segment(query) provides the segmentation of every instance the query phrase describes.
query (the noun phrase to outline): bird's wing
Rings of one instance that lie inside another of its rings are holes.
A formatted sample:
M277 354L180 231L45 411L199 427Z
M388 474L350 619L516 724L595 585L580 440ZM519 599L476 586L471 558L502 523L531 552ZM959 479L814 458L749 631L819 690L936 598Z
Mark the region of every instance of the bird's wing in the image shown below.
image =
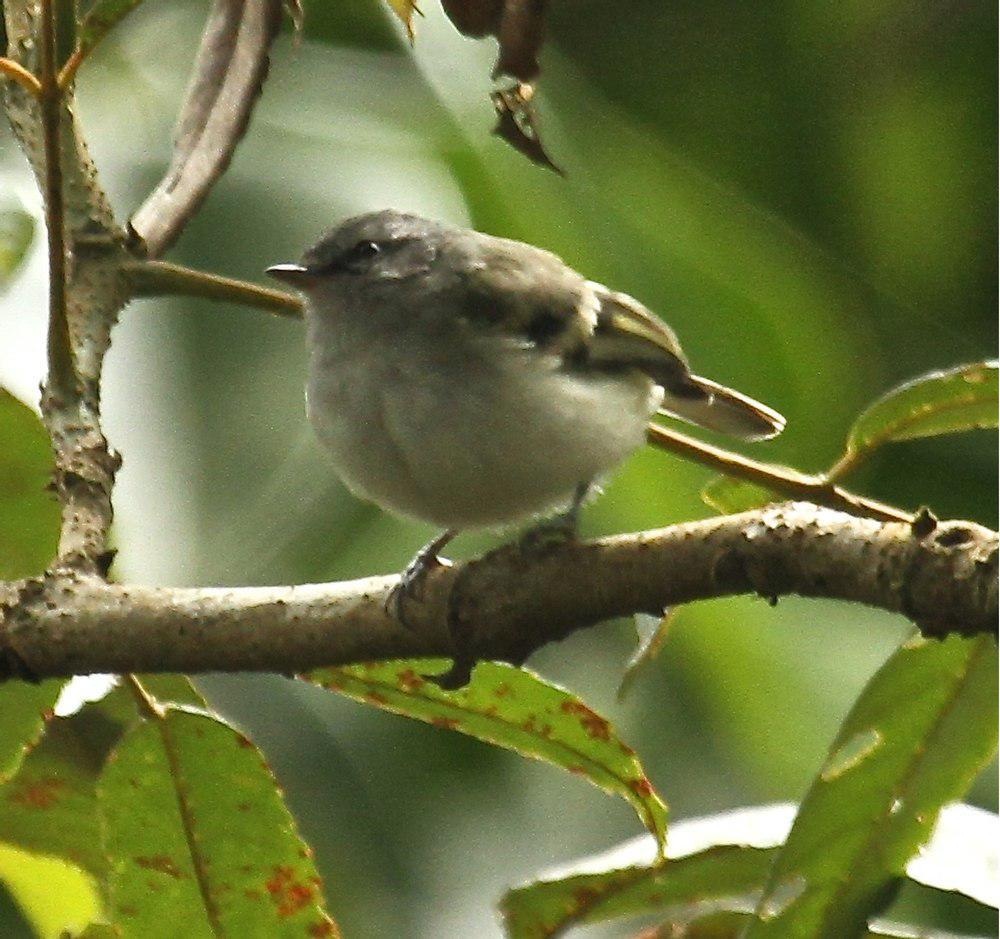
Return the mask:
M587 281L553 254L530 246L484 236L473 256L457 266L463 289L462 316L488 328L492 334L505 336L520 344L530 345L559 358L570 358L588 342L596 325L598 303ZM515 243L517 251L508 248Z
M589 361L596 365L622 366L629 365L644 372L666 391L661 412L709 429L750 440L765 439L779 434L785 424L784 418L774 410L734 390L691 373L677 339L672 330L637 301L627 295L610 291L600 285L591 284L599 302L596 325L589 346Z

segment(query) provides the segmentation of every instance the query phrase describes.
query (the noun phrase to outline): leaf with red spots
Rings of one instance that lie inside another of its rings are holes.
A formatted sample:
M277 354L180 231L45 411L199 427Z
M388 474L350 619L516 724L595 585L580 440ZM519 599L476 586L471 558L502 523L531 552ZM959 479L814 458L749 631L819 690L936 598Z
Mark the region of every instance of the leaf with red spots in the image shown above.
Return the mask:
M8 779L17 771L27 751L33 747L41 737L63 684L63 680L50 680L36 684L13 680L0 685L0 784Z
M99 702L87 705L70 717L49 719L43 738L25 756L18 772L0 788L0 840L31 852L61 858L99 877L103 876L107 865L100 844L100 833L97 820L95 789L97 777L109 751L136 713L130 699L119 690Z
M97 788L110 866L108 882L110 917L125 938L162 934L163 922L184 922L184 937L265 935L269 937L338 936L338 930L323 908L321 884L308 847L301 840L271 772L256 747L233 728L205 713L167 706L160 718L148 720L128 731L112 753Z
M446 671L446 663L441 660L376 663L318 670L305 677L309 681L386 710L460 732L552 764L586 778L598 787L623 797L633 806L645 826L662 843L666 829L666 808L642 770L633 750L618 738L609 722L567 691L546 682L526 669L490 662L479 663L468 686L447 692L421 675Z
M671 859L649 866L614 867L604 870L592 869L606 862L600 858L588 859L586 871L556 873L507 893L501 902L501 910L509 939L541 939L558 935L573 925L603 922L620 917L644 915L669 908L679 920L687 919L706 904L717 903L751 904L777 851L738 845L721 845L678 859Z

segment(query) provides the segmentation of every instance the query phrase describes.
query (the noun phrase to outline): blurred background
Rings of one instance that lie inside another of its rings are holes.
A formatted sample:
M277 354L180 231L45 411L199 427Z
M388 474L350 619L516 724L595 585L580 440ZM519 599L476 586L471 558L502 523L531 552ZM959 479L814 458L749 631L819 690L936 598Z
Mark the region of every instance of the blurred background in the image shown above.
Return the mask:
M817 471L836 459L852 417L875 395L922 372L996 354L995 4L936 0L803 0L754 4L709 0L553 0L542 58L540 105L547 147L568 177L534 167L489 133L494 118L487 97L495 44L460 38L433 0L423 5L414 49L381 0L307 4L305 42L279 39L262 103L231 168L170 256L174 261L257 281L266 265L295 258L322 230L347 215L392 205L540 244L589 276L637 296L673 324L697 370L772 404L789 418L788 431L752 454ZM108 362L105 428L125 459L117 495L118 577L161 585L258 584L341 579L400 569L432 532L355 501L334 478L303 417L303 328L240 308L178 299L135 303L122 318ZM207 697L264 748L324 872L331 909L349 937L492 937L500 934L493 905L507 886L638 833L632 810L569 775L474 741L273 677L223 676L198 682ZM611 718L679 818L802 795L853 697L909 629L901 618L836 603L736 599L681 609L660 658L618 703L615 691L635 637L631 623L608 624L541 651L529 664ZM80 112L103 179L123 219L159 177L206 6L179 0L141 7L105 42L80 75ZM854 488L899 505L997 524L995 439L984 433L894 446L850 480ZM710 474L660 452L634 457L584 516L587 535L651 527L710 514L697 495ZM0 302L0 382L33 403L43 371L45 262L38 244L25 273ZM39 202L8 129L0 127L0 173L31 207ZM453 554L470 555L498 542L496 536L463 536ZM970 800L995 809L995 789L981 779ZM969 931L993 929L962 909Z

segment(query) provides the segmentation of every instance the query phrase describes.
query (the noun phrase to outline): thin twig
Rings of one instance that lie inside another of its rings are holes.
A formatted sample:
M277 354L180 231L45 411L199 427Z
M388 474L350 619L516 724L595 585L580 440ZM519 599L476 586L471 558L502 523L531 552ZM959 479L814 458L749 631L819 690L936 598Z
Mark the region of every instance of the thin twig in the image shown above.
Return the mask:
M72 83L79 68L82 64L88 52L93 50L85 50L79 46L72 52L60 71L58 77L58 85L62 90L66 90Z
M885 521L913 522L913 516L892 506L857 495L832 484L826 476L803 474L791 468L762 462L710 445L656 424L651 424L647 430L647 440L654 445L711 468L727 476L743 479L786 497L804 500L831 508Z
M36 76L15 61L4 57L0 57L0 74L13 80L34 96L38 97L41 93L41 84Z
M41 8L40 67L40 110L45 152L45 208L48 243L50 293L48 336L48 393L66 399L74 397L78 391L67 313L65 222L64 214L61 141L62 97L56 74L56 43L55 0L43 0Z
M248 305L283 317L302 318L302 303L297 297L281 291L163 261L136 261L126 265L125 270L138 297L176 295L199 297Z

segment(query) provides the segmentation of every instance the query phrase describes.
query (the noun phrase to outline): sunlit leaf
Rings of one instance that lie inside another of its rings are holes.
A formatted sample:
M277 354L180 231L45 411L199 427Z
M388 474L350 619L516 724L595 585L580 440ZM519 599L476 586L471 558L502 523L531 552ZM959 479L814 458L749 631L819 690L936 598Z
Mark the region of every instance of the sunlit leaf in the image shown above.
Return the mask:
M75 935L101 914L100 896L95 879L77 867L58 859L33 854L0 842L0 879L40 939L58 939L68 931Z
M845 936L857 934L889 898L909 859L929 837L942 804L963 792L996 749L996 709L997 649L991 636L976 640L950 639L942 642L915 640L904 645L874 677L854 705L830 751L827 762L808 793L784 848L775 862L747 939Z
M54 555L58 542L60 511L55 499L45 488L50 480L53 462L48 435L34 412L8 392L0 387L0 579L15 579L41 573Z
M96 781L107 755L130 719L134 719L134 708L128 696L118 689L98 703L86 705L71 717L50 719L40 742L26 754L17 773L0 788L0 840L30 852L61 858L101 878L106 870L106 860L101 848L95 796Z
M852 465L883 444L893 442L997 426L998 396L998 365L994 360L965 365L931 373L908 382L890 391L867 408L855 421L848 435L844 463Z
M745 481L725 476L716 476L703 487L701 494L703 501L721 514L733 514L761 507L782 500L781 496L767 489Z
M0 784L12 776L19 767L25 754L41 737L64 682L56 679L35 683L13 680L0 684Z
M18 203L9 197L5 197L0 200L0 291L5 288L23 261L32 240L34 229L34 218L22 209Z
M80 23L77 33L77 48L74 53L75 58L84 59L98 45L113 28L140 4L143 0L97 0L84 16Z
M570 693L546 682L527 670L485 661L477 666L469 686L449 692L421 676L444 671L448 663L441 660L368 663L361 666L321 669L305 677L310 681L369 704L489 742L566 769L629 801L648 830L662 841L666 828L666 808L644 773L632 749L618 738L609 722Z
M128 731L115 749L101 777L97 791L110 863L109 884L110 917L125 938L158 935L163 922L184 922L184 937L245 936L339 936L337 928L323 909L320 881L307 846L301 841L272 774L256 747L236 730L207 714L168 707L160 719L145 721Z

